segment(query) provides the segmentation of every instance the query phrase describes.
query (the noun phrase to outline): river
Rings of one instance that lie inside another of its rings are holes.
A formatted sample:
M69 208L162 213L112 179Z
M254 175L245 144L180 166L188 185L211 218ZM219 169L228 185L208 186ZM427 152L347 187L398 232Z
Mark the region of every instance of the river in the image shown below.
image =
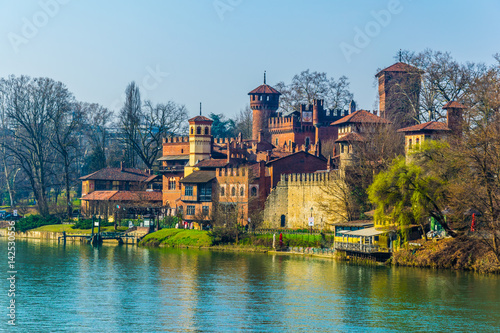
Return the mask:
M318 258L295 256L224 252L186 249L154 249L131 246L104 245L97 248L85 245L34 240L16 240L15 267L17 271L15 284L16 326L8 326L9 282L5 279L0 304L3 312L0 327L5 332L155 332L163 331L186 332L327 332L469 331L500 332L500 277L461 272L395 267L367 267ZM0 262L4 277L8 278L7 251L7 239L1 238L0 251L3 258Z

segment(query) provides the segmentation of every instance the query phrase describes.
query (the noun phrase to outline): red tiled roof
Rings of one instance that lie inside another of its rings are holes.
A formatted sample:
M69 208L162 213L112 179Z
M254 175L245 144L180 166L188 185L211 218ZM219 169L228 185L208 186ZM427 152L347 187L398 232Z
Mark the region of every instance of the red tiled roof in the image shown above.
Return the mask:
M267 84L263 84L248 93L249 95L252 94L276 94L281 95L281 93Z
M462 104L456 101L451 101L447 103L443 106L443 109L452 108L459 108L464 109L467 107Z
M371 112L364 110L358 110L330 124L333 125L337 125L347 123L376 123L389 124L392 123L388 120L380 117L371 113Z
M376 74L376 77L380 76L382 72L422 72L422 70L418 69L418 68L402 62L398 62L380 71Z
M397 132L409 132L428 131L450 131L450 130L447 126L447 124L442 122L441 122L432 121L424 123L408 127L397 130Z
M227 159L207 159L199 162L194 166L197 167L214 167L218 168L226 166L228 164Z
M155 179L160 177L160 181L161 179L162 178L158 175L152 175L150 176L146 179L143 181L147 183L147 182L151 182L151 181L155 180Z
M151 176L150 174L139 169L127 168L122 169L120 168L104 168L93 173L79 178L81 180L104 180L127 181L132 181L139 182L144 180Z
M95 191L85 195L80 199L85 200L109 200L112 196L118 192L119 191Z
M134 201L138 202L143 201L162 201L162 192L148 191L95 191L82 197L81 200L92 201Z
M347 134L336 140L335 142L362 142L366 141L361 135L355 132L351 132Z
M188 120L188 122L208 122L213 123L213 120L204 116L198 115Z
M293 153L289 153L286 155L270 161L265 164L267 165L272 164L277 161L280 160L291 157L294 155L303 154L309 155L320 160L325 161L326 159L322 157L319 157L304 151L300 151Z

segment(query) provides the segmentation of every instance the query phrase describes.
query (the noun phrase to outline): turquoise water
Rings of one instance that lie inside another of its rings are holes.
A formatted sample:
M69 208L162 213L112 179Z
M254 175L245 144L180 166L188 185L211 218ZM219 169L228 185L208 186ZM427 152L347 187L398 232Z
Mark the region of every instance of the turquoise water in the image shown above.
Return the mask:
M0 329L7 332L238 332L358 332L437 331L441 332L500 331L500 277L466 273L407 268L365 267L327 260L307 257L169 249L151 249L132 246L104 246L97 248L76 244L59 245L55 242L18 240L16 259L16 328L7 325L9 283L5 280L0 305L4 312L1 317ZM5 239L0 239L0 268L7 279L7 244Z

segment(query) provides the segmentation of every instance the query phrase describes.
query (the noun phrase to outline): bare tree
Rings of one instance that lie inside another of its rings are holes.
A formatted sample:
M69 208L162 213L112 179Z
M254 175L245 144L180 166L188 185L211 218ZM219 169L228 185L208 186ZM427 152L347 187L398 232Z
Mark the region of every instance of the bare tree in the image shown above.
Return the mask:
M91 171L95 171L106 167L108 158L106 153L109 143L111 121L114 113L99 104L93 103L92 104L86 103L78 103L77 107L85 120L83 126L85 136L90 143L91 154L90 152L91 159L90 166Z
M139 87L132 81L127 87L125 91L125 104L121 110L119 123L123 135L123 139L126 146L126 159L130 167L135 167L137 162L137 155L135 145L138 141L139 132L141 117L141 101Z
M126 93L127 99L121 115L121 126L127 145L132 152L128 153L140 158L147 168L152 168L158 157L162 149L162 138L168 135L177 135L187 130L187 111L184 105L179 105L172 101L169 101L165 104L159 104L153 105L152 101L146 101L142 108L140 104L140 94L138 88L133 81L127 88ZM133 158L132 165L135 165Z
M252 139L252 119L253 121L252 111L248 105L243 109L241 109L234 122L235 123L235 127L233 135L235 137L241 133L243 139Z
M293 77L292 82L288 85L281 81L275 85L276 89L281 92L280 103L280 111L287 113L292 112L299 108L300 104L312 104L314 99L324 99L326 107L333 109L342 109L346 107L352 99L353 95L349 90L349 83L347 77L343 76L337 80L333 78L328 78L326 73L322 72L312 72L308 69Z
M54 130L50 141L51 145L59 155L58 163L62 165L63 173L62 172L66 199L66 207L67 219L71 218L72 213L71 196L71 187L75 180L75 173L74 163L78 155L78 144L77 135L82 125L82 120L83 116L81 108L77 107L76 103L69 104L71 96L66 97L68 104L55 110L51 114L51 120L53 123ZM57 203L57 195L56 197L56 205Z
M49 211L47 199L47 191L50 186L49 180L55 157L51 150L50 142L53 138L55 131L52 119L57 112L68 109L72 98L71 94L62 83L48 78L32 78L25 76L16 77L12 76L0 81L0 91L3 101L2 106L10 123L13 141L7 148L13 155L20 167L27 176L36 199L39 212L43 215L48 215Z

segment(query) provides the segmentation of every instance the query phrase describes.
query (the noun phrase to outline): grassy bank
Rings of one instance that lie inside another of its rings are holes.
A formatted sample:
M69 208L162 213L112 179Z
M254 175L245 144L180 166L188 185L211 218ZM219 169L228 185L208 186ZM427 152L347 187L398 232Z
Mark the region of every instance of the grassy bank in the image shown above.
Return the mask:
M144 239L138 245L153 246L188 247L208 247L212 245L212 240L207 231L177 229L176 229L162 229L162 230L146 235Z
M450 238L437 241L431 241L425 242L421 247L410 247L406 249L402 249L394 253L392 260L393 264L406 266L453 269L456 270L467 270L485 273L500 273L500 265L491 251L479 240L464 236L454 239Z

